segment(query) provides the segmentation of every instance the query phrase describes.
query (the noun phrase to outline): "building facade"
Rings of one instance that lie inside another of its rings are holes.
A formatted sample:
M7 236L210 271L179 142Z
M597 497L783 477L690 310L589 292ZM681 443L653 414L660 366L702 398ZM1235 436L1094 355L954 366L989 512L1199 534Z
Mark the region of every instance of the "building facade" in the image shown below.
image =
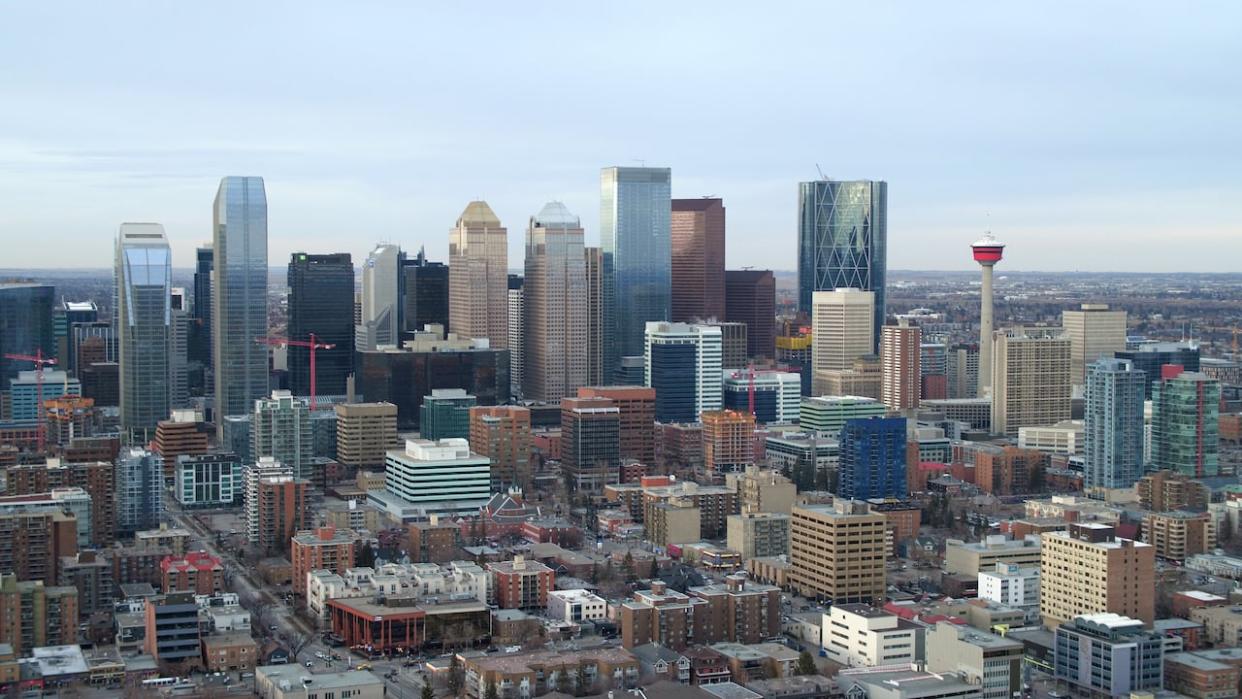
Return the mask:
M670 223L671 281L670 320L674 322L689 322L714 318L724 321L726 310L725 269L725 233L726 213L722 199L704 197L696 199L672 199Z
M719 326L656 322L646 324L645 384L656 391L656 422L698 422L704 411L720 410L722 401L722 338Z
M1089 364L1086 369L1084 391L1085 406L1084 419L1084 488L1131 488L1142 475L1144 466L1144 397L1148 380L1144 373L1135 369L1130 361L1116 359L1100 359Z
M269 390L268 349L256 343L255 338L267 336L267 278L268 274L267 233L267 205L264 183L261 177L225 177L220 184L213 211L212 333L216 415L243 415L251 411L253 401L267 395Z
M875 498L904 498L907 494L906 471L906 418L872 418L847 420L840 433L840 460L838 468L838 495L844 498L863 500Z
M449 331L463 337L488 339L492 347L503 350L509 348L508 327L508 261L507 231L485 201L471 201L463 211L449 237Z
M364 264L362 273L360 315L359 322L355 329L355 350L374 350L380 346L392 346L398 344L400 337L400 292L399 273L405 256L398 246L391 244L379 244L369 254Z
M485 407L478 406L469 408L469 443L472 451L490 459L494 490L502 492L511 486L529 487L532 476L532 454L530 409L518 406L505 406Z
M372 403L347 403L335 405L337 460L343 465L357 469L378 468L384 465L387 451L399 448L397 425L397 407L389 402Z
M991 428L993 433L1016 437L1021 427L1050 425L1071 418L1070 343L1069 339L1036 336L998 331L993 335L992 400Z
M287 335L289 340L302 342L311 341L334 345L316 350L315 387L317 395L345 395L348 376L353 373L354 331L354 270L349 253L311 254L297 252L292 254L288 269L288 317ZM304 396L311 394L310 361L310 347L288 345L289 386L294 395Z
M1071 379L1074 384L1082 385L1086 377L1087 367L1099 360L1113 357L1115 352L1126 351L1126 337L1127 315L1125 310L1110 310L1108 304L1082 304L1078 310L1066 310L1062 312L1062 325L1071 344Z
M747 356L753 358L773 358L775 354L775 278L772 270L725 270L725 320L745 324L747 328Z
M162 226L154 223L127 223L121 225L116 244L115 278L117 283L115 322L118 337L120 388L121 427L135 444L143 444L153 436L158 422L169 417L172 388L172 366L171 251Z
M1054 628L1084 614L1112 613L1129 616L1150 624L1154 618L1154 549L1151 545L1117 537L1112 526L1090 522L1070 523L1066 531L1047 532L1041 535L1041 572L1040 611L1045 627Z
M434 442L427 440L407 440L404 451L390 451L387 455L385 477L386 490L404 502L415 506L425 514L473 514L490 499L492 477L488 458L472 452L468 440L459 438L450 438Z
M1172 470L1198 478L1218 475L1220 470L1219 459L1219 421L1221 384L1201 373L1183 371L1175 365L1162 366L1159 380L1153 387L1152 397L1151 456L1153 468Z
M291 468L295 477L309 479L314 455L314 443L311 425L311 415L308 405L289 391L277 390L272 392L271 397L254 401L254 413L251 425L250 458L271 457Z
M588 384L588 295L584 232L578 218L559 202L550 202L531 218L527 232L524 285L523 289L525 321L523 396L531 400L553 401L572 394L580 387Z
M919 407L922 383L921 362L921 331L919 326L888 325L881 327L880 356L882 368L881 400L890 411L905 411Z
M835 604L860 602L869 604L885 597L885 572L887 519L881 514L871 512L866 504L854 501L839 500L832 505L795 506L791 512L790 582L802 595L831 600Z

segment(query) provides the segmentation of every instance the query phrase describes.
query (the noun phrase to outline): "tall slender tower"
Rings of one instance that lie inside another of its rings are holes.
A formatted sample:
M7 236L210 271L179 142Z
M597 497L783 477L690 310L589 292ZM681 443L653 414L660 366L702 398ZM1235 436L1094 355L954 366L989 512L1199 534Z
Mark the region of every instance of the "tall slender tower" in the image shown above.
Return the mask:
M524 301L524 397L538 400L551 401L574 395L578 388L588 384L589 321L586 259L583 243L584 233L578 218L559 202L550 202L537 214L531 217L526 238Z
M170 407L170 350L172 314L171 303L171 256L169 244L162 226L154 223L123 223L120 228L117 240L115 277L117 285L116 329L119 349L120 400L121 426L132 443L143 444L153 436L157 423L168 418Z
M463 338L488 338L492 349L509 349L508 310L507 231L486 201L471 201L450 231L449 296L449 331Z
M982 268L978 387L978 395L982 397L988 395L991 387L992 362L993 300L993 268L1002 258L1005 245L994 238L991 233L987 233L983 238L972 244L973 258Z
M405 256L397 245L380 243L369 254L363 266L361 314L361 323L355 328L355 347L359 350L373 350L380 345L395 345L399 344L400 316L399 304L400 296L399 272Z
M268 395L269 377L267 348L255 342L255 338L267 335L267 226L268 216L263 178L230 176L222 179L214 204L212 308L212 336L215 373L217 423L223 425L222 416L248 414L253 408L253 401Z

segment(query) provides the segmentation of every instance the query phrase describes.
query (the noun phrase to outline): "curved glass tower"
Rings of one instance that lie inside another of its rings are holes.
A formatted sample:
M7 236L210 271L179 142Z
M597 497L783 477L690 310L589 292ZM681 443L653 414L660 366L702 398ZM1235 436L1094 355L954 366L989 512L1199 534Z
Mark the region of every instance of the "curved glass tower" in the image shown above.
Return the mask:
M214 282L212 288L212 335L215 375L217 423L223 424L222 416L246 414L253 410L253 401L268 394L268 354L266 346L256 343L255 339L267 335L267 206L263 178L230 176L222 179L215 199L213 221Z
M153 436L158 422L170 417L171 369L170 357L171 325L171 252L163 227L154 223L126 223L121 225L117 239L115 278L117 283L116 330L118 341L121 426L133 444L143 444Z

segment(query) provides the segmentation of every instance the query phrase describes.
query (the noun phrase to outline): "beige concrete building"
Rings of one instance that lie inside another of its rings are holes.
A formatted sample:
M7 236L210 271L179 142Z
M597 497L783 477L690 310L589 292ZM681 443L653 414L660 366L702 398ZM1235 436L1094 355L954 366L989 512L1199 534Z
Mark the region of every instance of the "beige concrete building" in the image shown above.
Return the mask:
M883 374L880 360L874 354L855 359L851 368L839 370L835 369L815 370L812 378L813 394L819 396L849 396L871 398L878 401L881 399Z
M740 508L742 512L790 513L795 502L797 494L796 486L791 480L775 470L763 470L756 466L750 466L744 472L726 475L726 487L736 491Z
M1177 561L1184 561L1191 555L1209 553L1216 548L1216 533L1213 521L1207 513L1195 513L1182 511L1149 513L1144 516L1142 534L1143 541L1153 546L1157 557Z
M962 627L947 621L940 621L926 635L926 670L937 673L961 672L969 683L980 686L982 690L982 699L1010 699L1018 694L1022 688L1022 667L1024 648L1022 643L989 633Z
M337 441L337 459L341 464L359 469L383 468L386 451L400 448L400 442L397 435L397 406L388 402L339 404L335 405Z
M1071 345L1071 381L1077 385L1084 385L1086 367L1100 358L1111 358L1114 352L1125 351L1126 345L1127 312L1123 310L1111 310L1107 304L1082 304L1079 310L1067 310L1062 312L1062 325Z
M999 331L993 334L992 400L991 433L1017 437L1020 427L1051 425L1071 418L1070 342L1067 338L1029 335L1020 329L1011 332Z
M1071 523L1067 531L1048 532L1041 535L1040 589L1040 613L1045 626L1051 628L1082 615L1108 612L1139 619L1150 627L1154 619L1154 548L1148 544L1116 537L1114 526L1094 523Z
M659 546L697 542L701 539L701 512L692 499L686 498L674 498L667 501L650 504L645 509L645 517L646 539Z
M852 369L857 358L875 353L873 328L875 297L873 292L852 288L814 292L812 302L813 350L813 395L828 395L819 385L819 371L842 371Z
M898 326L887 325L881 328L880 345L880 358L882 369L881 400L889 410L902 411L919 407L921 393L921 329L916 326L910 326L903 320Z
M739 515L732 515L727 518L727 547L740 553L743 559L787 555L789 551L790 525L790 515L782 513L747 512Z
M527 230L523 288L524 310L523 396L531 400L552 401L575 394L578 388L589 384L588 323L589 319L586 259L583 242L584 232L577 217L560 202L549 202L531 219Z
M885 595L886 519L882 514L873 513L864 502L840 500L831 505L794 506L790 521L791 541L790 548L791 582L801 595L830 598L834 603L871 602L883 600Z
M450 263L449 280L449 331L463 338L488 338L493 349L508 349L508 308L507 231L485 201L471 201L450 231L449 250Z
M947 573L975 577L981 572L995 571L998 562L1025 567L1039 566L1041 558L1041 544L1039 539L1033 536L1018 540L1012 539L1004 535L988 535L980 542L967 542L957 539L946 540L944 568Z

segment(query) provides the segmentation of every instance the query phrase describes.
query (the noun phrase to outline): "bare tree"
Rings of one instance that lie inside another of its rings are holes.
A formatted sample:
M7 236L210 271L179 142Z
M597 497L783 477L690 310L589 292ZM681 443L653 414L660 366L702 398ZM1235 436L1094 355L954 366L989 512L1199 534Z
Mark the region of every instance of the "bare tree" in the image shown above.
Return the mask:
M290 655L294 664L298 663L298 654L308 646L314 640L313 636L296 631L292 631L288 639Z

